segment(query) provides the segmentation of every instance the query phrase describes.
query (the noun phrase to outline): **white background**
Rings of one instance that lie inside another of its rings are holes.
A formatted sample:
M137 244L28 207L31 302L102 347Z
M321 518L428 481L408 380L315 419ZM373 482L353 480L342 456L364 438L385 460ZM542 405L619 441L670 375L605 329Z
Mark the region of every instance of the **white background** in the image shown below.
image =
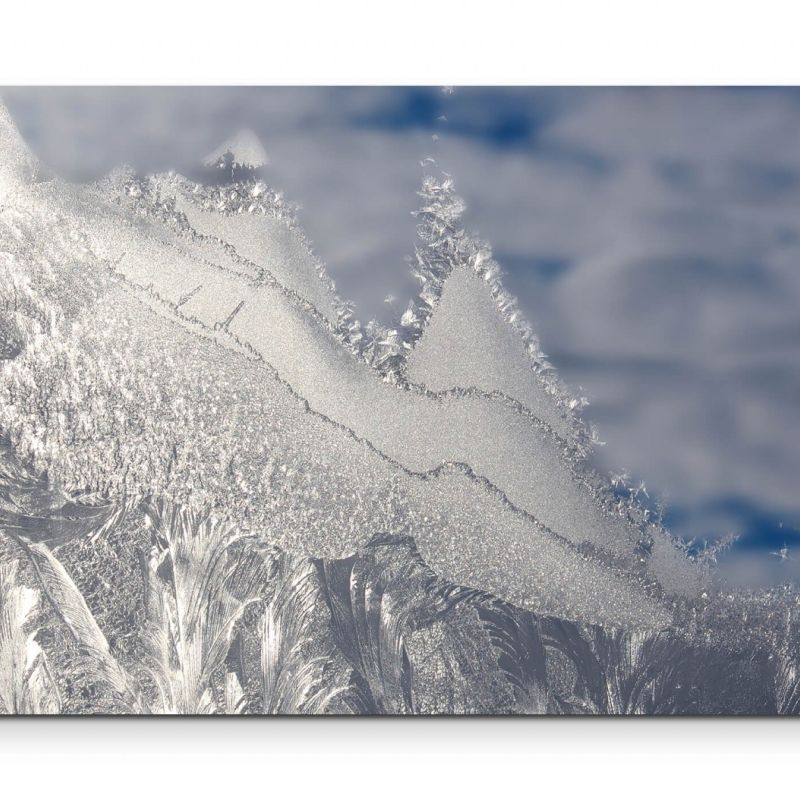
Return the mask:
M0 725L0 784L4 798L174 798L180 800L250 797L273 798L400 798L411 800L434 798L591 798L602 797L684 800L708 798L796 796L800 724L797 720L625 719L258 719L6 719Z
M481 3L406 0L401 4L371 2L285 3L282 9L259 3L73 2L8 2L0 13L0 85L23 84L621 84L797 84L800 80L797 46L799 14L789 2L625 2L621 1L540 3L497 0ZM2 797L166 797L183 798L256 796L263 797L502 797L762 797L796 791L800 722L789 720L166 720L12 720L0 720L0 792Z

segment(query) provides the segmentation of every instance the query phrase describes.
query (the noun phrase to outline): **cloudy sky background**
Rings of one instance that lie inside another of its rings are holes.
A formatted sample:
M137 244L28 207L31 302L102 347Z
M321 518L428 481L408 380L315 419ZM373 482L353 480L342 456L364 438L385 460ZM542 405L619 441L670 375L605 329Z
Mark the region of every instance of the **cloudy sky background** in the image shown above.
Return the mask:
M729 530L742 534L741 547L764 552L798 544L794 569L800 562L800 162L800 91L788 89L458 89L451 95L438 89L198 88L176 89L25 89L0 91L23 134L42 161L70 180L92 180L124 162L143 172L171 169L196 177L201 158L242 126L257 131L272 159L266 178L303 206L300 218L343 296L356 300L361 317L392 315L382 298L395 294L400 311L413 288L404 259L412 252L421 158L433 155L467 200L467 224L491 242L507 281L564 379L590 397L589 415L607 444L598 455L604 465L646 481L650 493L666 496L674 529L688 537L712 537Z

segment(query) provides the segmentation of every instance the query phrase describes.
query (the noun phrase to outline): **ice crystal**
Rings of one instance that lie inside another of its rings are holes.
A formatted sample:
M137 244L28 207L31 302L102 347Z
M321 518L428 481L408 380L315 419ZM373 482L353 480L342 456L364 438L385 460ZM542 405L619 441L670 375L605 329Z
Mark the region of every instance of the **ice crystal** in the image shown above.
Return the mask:
M293 206L254 173L267 157L253 137L240 137L209 156L230 171L208 187L173 174L140 177L125 168L88 187L46 180L4 110L0 112L0 704L9 712L310 713L660 713L742 710L797 711L796 594L729 598L714 580L712 558L693 555L651 517L646 489L622 474L610 481L587 466L591 435L577 413L582 405L559 381L503 283L489 246L462 227L463 206L448 176L424 178L414 268L421 289L392 326L358 322L353 307L341 299L299 225ZM716 686L709 670L725 668L725 686Z

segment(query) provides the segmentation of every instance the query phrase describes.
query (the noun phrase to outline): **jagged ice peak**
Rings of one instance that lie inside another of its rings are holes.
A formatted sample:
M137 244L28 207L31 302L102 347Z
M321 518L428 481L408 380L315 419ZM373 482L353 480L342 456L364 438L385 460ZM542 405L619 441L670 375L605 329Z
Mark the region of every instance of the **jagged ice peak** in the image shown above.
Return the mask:
M230 154L233 166L238 167L260 168L266 166L270 163L268 154L257 135L251 129L242 129L224 142L203 159L204 165L211 167L217 166L224 160L226 155Z

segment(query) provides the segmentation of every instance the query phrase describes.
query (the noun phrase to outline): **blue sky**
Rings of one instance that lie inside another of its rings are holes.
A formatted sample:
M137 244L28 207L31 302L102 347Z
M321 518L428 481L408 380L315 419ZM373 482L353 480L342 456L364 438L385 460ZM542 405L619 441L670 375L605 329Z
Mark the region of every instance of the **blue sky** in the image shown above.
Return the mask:
M300 218L343 295L356 301L362 317L392 315L383 298L390 293L402 301L413 289L404 259L412 252L420 159L432 155L454 178L468 205L467 223L490 242L545 349L569 385L582 387L593 403L587 411L607 443L598 456L602 464L645 480L651 493L665 495L676 531L701 538L732 530L742 533L741 548L771 549L800 542L800 218L800 91L793 89L591 89L457 88L452 95L438 89L195 88L187 89L8 89L1 93L26 138L43 161L75 181L93 179L124 161L142 172L172 168L194 175L203 156L240 127L252 127L261 137L273 161L266 177L304 207Z

